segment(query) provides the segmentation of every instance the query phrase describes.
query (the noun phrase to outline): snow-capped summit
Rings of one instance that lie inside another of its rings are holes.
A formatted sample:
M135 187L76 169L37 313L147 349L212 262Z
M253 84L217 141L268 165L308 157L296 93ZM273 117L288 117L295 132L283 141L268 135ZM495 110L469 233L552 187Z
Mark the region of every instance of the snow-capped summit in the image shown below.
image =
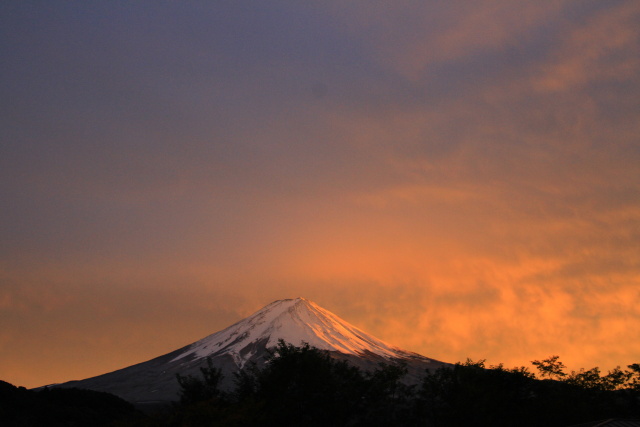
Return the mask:
M85 388L112 393L132 402L177 400L178 386L175 374L199 376L201 368L209 358L217 368L222 369L228 387L232 387L233 372L243 368L248 363L264 364L269 350L277 345L280 339L297 346L306 343L313 347L329 351L332 357L345 360L364 369L376 368L379 362L388 362L400 359L407 363L410 372L417 376L426 369L435 369L443 363L417 354L402 350L367 334L329 311L304 298L276 300L246 318L222 330L184 347L151 360L106 374L84 380L65 383L57 386Z
M305 298L295 298L275 301L248 317L225 329L196 342L190 346L188 350L176 357L174 361L192 355L197 358L201 358L229 354L241 368L262 346L269 348L276 346L280 339L294 345L301 345L305 343L317 348L352 355L362 355L370 353L389 358L405 358L407 353L367 334L337 316Z

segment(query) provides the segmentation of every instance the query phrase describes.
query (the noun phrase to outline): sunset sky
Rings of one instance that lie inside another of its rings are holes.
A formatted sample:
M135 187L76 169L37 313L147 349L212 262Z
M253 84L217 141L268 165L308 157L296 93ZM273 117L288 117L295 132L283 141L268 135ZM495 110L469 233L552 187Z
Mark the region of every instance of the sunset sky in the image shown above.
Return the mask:
M636 1L187 1L52 1L4 0L0 10L0 379L26 388L89 377L148 360L216 332L277 299L304 296L369 333L402 348L448 362L480 359L515 366L557 354L570 369L598 367L604 370L640 362L640 2Z

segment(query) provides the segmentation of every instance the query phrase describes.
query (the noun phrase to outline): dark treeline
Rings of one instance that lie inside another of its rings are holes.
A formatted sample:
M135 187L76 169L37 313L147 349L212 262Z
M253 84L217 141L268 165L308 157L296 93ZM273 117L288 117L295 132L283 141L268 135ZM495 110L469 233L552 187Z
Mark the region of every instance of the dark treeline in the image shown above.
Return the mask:
M403 363L381 364L375 371L364 371L345 362L332 359L328 353L305 345L298 348L281 341L262 368L253 365L235 374L235 388L231 393L220 390L222 373L209 362L200 377L179 376L180 402L152 415L143 415L115 396L91 391L58 389L31 391L0 382L0 425L79 426L85 425L127 427L266 426L517 426L567 426L602 419L640 417L640 364L633 364L624 369L617 368L603 375L598 368L567 373L557 356L533 363L538 377L526 367L485 366L485 361L459 363L426 373L419 383L410 385L403 382L408 371Z
M533 361L539 377L524 367L508 369L501 365L486 367L484 361L459 363L426 373L419 384L409 385L403 382L407 370L404 364L382 364L373 372L364 371L345 362L332 359L328 353L308 346L297 347L281 342L263 368L251 367L235 374L236 391L224 393L218 387L222 378L221 372L212 366L202 369L202 378L178 376L181 387L181 401L168 413L145 420L145 426L443 426L565 426L607 418L636 417L640 415L640 364L631 365L625 371L617 368L603 376L597 368L565 373L563 364L554 356L542 361Z

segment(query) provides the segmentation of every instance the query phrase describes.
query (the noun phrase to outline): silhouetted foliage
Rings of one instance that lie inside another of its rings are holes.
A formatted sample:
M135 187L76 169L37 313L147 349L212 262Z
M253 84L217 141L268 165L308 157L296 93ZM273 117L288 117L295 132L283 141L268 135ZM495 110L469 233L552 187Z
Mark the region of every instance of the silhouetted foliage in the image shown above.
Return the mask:
M627 388L640 392L640 364L636 363L634 364L628 365L629 371L631 375L627 381Z
M414 386L408 386L402 382L407 373L406 362L399 361L395 363L380 363L378 368L374 371L365 373L366 383L366 391L363 397L366 410L361 415L363 424L384 426L393 425L405 425L413 416L412 397L414 393Z
M531 362L538 370L542 378L556 379L560 379L566 376L564 370L566 367L563 362L559 361L559 356L555 355L541 361L535 360Z
M486 368L484 360L474 362L468 359L465 363L441 368L425 376L418 393L418 403L421 408L422 418L429 419L430 425L441 426L485 425L515 425L513 421L529 417L531 411L528 404L532 396L533 375L525 368L506 369L501 365Z
M616 368L603 376L597 368L564 373L565 367L557 355L532 363L539 373L540 380L526 367L506 369L502 364L487 367L485 360L472 361L446 366L434 371L427 371L419 384L406 385L407 366L400 362L381 364L373 371L363 371L345 362L333 359L329 353L306 345L296 347L281 341L273 351L262 369L252 365L235 374L235 389L222 406L219 400L183 405L168 425L183 426L210 425L231 426L321 426L411 426L416 425L436 427L477 426L565 426L604 418L640 415L639 404L640 364L629 365L628 371ZM194 383L182 382L188 386Z
M401 382L406 373L406 366L400 363L381 364L374 372L365 372L347 362L334 359L328 352L311 347L307 344L297 347L281 341L268 357L265 366L260 370L253 364L235 374L235 391L229 394L223 405L218 401L209 403L207 411L195 401L182 399L182 406L177 412L172 425L277 425L281 426L300 425L310 426L375 425L402 425L414 414L410 388ZM182 395L197 395L203 387L202 380L181 378Z
M281 341L269 356L264 368L260 369L253 365L235 374L235 391L230 396L226 407L207 405L207 412L200 405L183 408L191 417L181 416L179 425L268 425L397 426L421 425L426 426L563 426L614 416L638 415L638 385L640 377L640 365L629 365L629 370L615 369L602 376L598 368L565 374L564 365L557 355L532 363L539 371L540 380L526 367L506 369L502 364L487 367L485 360L471 361L445 366L433 372L427 371L419 384L409 386L404 382L408 368L401 362L381 363L376 370L368 372L332 358L330 353L305 345L297 347Z
M235 388L231 393L220 391L221 371L208 360L199 377L177 376L181 391L179 403L160 414L145 416L135 413L129 404L114 396L85 390L53 389L35 392L0 382L0 426L37 426L88 425L123 427L268 426L406 426L450 427L463 426L551 426L563 427L600 419L640 416L640 364L631 364L624 370L618 367L603 375L598 368L568 372L557 355L531 364L538 370L539 379L526 366L508 369L501 364L487 367L484 359L445 366L433 371L426 371L419 384L407 385L407 366L401 362L388 361L371 371L364 371L346 362L334 359L329 352L304 345L297 347L281 341L270 354L262 368L253 364L234 374Z
M269 358L265 369L258 373L256 398L264 402L264 413L265 421L276 420L286 425L343 425L357 409L358 399L353 399L353 395L362 396L364 392L364 380L359 369L349 365L345 362L332 359L328 353L311 347L307 343L298 348L281 340Z
M209 401L223 399L224 395L220 389L220 383L223 378L223 375L220 369L213 366L211 358L207 358L207 367L200 368L202 379L194 377L190 375L184 376L177 374L176 377L180 387L180 402L183 404L190 404L205 401Z

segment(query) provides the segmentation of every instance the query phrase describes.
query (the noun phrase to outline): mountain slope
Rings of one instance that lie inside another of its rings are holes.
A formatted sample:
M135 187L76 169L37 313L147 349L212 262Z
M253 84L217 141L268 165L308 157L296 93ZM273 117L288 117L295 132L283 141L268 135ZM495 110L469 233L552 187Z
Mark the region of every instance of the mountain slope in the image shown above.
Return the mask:
M189 350L181 354L175 360L191 355L199 358L225 354L231 355L240 368L254 355L252 343L265 342L266 347L274 347L280 338L296 346L304 342L316 348L353 355L362 355L368 352L389 358L404 358L410 354L388 344L369 335L312 302L302 298L275 301L249 317L221 331L211 335L189 346Z
M364 369L376 368L377 363L400 359L406 362L412 375L417 376L427 369L435 369L443 363L392 346L366 333L312 302L302 298L275 301L252 315L222 330L185 347L151 360L103 375L79 381L74 381L58 385L64 387L77 387L109 392L133 402L177 400L178 385L175 374L199 376L199 368L205 365L207 358L211 358L215 366L222 369L226 380L222 387L232 388L233 372L243 368L249 362L263 364L268 349L274 347L280 339L294 345L300 345L305 342L312 346L329 351L333 358L344 359Z

